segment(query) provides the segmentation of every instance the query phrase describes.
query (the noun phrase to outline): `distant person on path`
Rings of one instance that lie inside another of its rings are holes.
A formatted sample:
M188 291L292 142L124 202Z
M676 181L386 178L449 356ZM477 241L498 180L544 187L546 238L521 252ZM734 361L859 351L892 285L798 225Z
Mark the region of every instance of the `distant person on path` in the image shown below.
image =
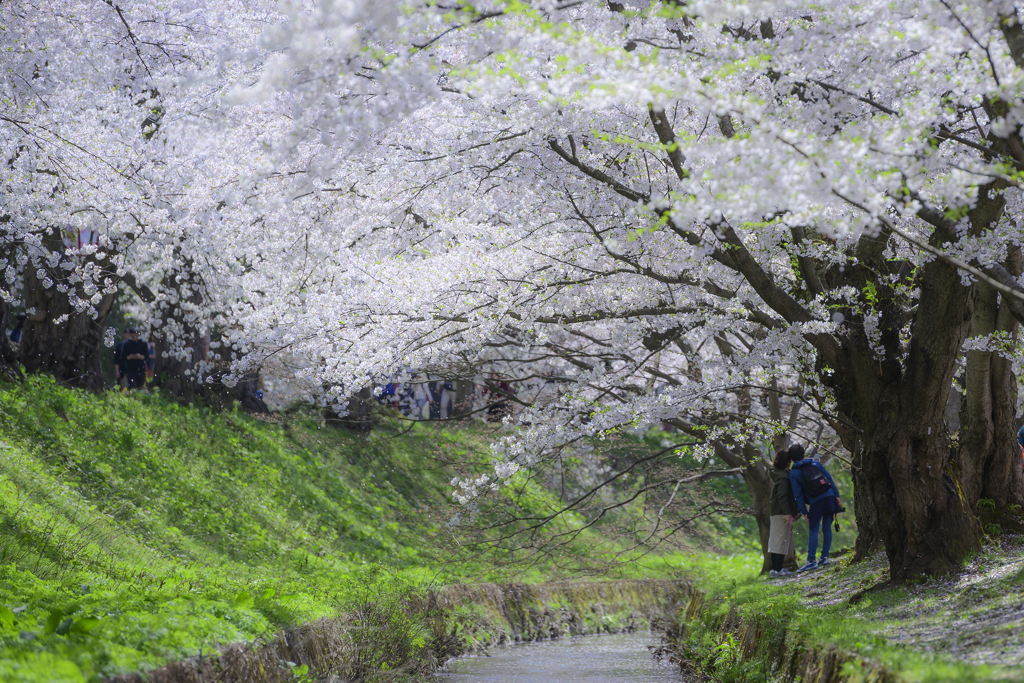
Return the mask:
M441 396L443 389L444 381L433 381L428 383L428 387L430 394L430 398L429 419L436 420L441 418Z
M149 348L147 343L139 339L139 333L137 329L129 326L126 330L126 339L120 344L118 352L115 357L115 373L119 384L127 389L144 387L149 356Z
M455 411L454 406L456 394L454 382L450 381L443 381L440 395L440 419L445 420L453 416Z
M155 361L155 355L156 351L154 342L150 339L146 341L148 352L148 357L146 360L146 373L147 381L152 381L154 375Z
M829 472L820 462L805 457L804 447L794 443L789 449L788 453L793 464L789 475L795 500L801 513L807 515L809 527L809 533L807 562L796 571L803 572L830 564L829 555L832 538L832 524L835 513L842 511L839 493ZM824 519L822 552L820 560L815 561L818 539L818 528Z
M770 509L770 531L768 549L771 559L770 579L793 574L782 567L787 555L793 550L794 543L793 528L794 522L800 515L794 495L790 478L790 465L792 461L786 449L777 451L773 461L773 466L769 472L772 482L769 505Z
M430 419L430 408L433 398L427 382L424 379L413 384L413 399L412 418L417 420L422 419Z
M121 356L123 345L130 339L129 330L129 326L124 329L122 340L118 341L113 348L114 368L116 384L122 388L126 388L127 382L127 375L121 371L123 367Z
M24 324L27 318L26 313L19 313L16 318L16 323L9 336L11 342L15 344L20 344L20 340L22 336Z

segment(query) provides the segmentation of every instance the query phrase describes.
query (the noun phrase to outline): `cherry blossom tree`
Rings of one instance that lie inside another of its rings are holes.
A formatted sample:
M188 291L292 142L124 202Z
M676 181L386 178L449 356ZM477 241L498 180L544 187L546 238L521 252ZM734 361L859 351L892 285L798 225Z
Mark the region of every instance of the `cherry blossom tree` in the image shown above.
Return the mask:
M300 378L336 405L403 366L441 373L493 363L495 349L516 349L510 372L550 379L551 395L517 414L521 427L495 445L496 473L460 489L467 499L573 442L668 421L685 430L707 457L750 473L763 466L757 449L794 428L771 405L780 394L835 432L851 455L861 552L884 545L894 580L950 570L979 543L978 500L994 500L1004 529L1019 525L1024 483L1012 434L1017 398L1018 325L1024 314L1021 279L1020 174L1024 38L1015 4L930 1L904 7L883 3L674 2L276 3L249 0L220 13L184 1L163 9L74 2L80 17L102 17L93 32L69 30L66 13L3 7L5 22L37 30L3 34L17 57L4 102L5 229L7 293L74 285L74 310L102 323L104 297L132 281L153 294L152 317L193 372L195 334L212 326L240 377L284 354L309 361ZM60 249L54 230L99 216L102 244L81 254ZM964 395L956 439L944 419L953 387ZM39 304L34 325L56 330L60 318ZM81 60L85 49L105 55L103 60Z
M292 97L302 119L280 144L306 149L305 196L281 207L280 222L308 224L301 268L270 296L264 271L246 285L252 313L240 313L237 343L253 364L280 348L302 348L325 361L311 370L341 397L396 366L441 367L477 353L500 335L514 337L565 376L559 400L522 413L529 426L495 448L500 457L495 477L468 487L499 482L565 440L668 419L692 420L752 384L765 393L773 380L800 385L851 451L862 549L882 542L895 580L952 569L981 536L974 508L980 496L999 501L1005 524L1016 524L1023 493L1018 450L1009 447L1017 400L1011 366L1021 309L1018 164L1024 163L1018 125L1022 35L1014 4L923 3L904 9L885 4L694 3L690 5L573 3L427 6L376 23L351 7L315 10L275 29L282 51L255 89L275 87ZM732 330L749 340L736 369L694 376L653 366L656 349L639 355L643 339L680 337L696 347ZM575 354L542 351L565 336L589 339L618 360L588 364ZM958 448L942 419L957 376L966 395ZM749 421L707 426L704 444L751 441ZM638 374L677 380L659 395L629 390Z
M213 318L209 310L195 305L195 289L190 278L177 275L202 258L215 243L206 224L216 204L196 205L188 191L194 184L215 178L205 171L208 155L204 140L221 134L209 124L221 107L220 94L233 77L245 77L241 71L211 77L227 44L242 50L254 43L266 25L264 10L209 13L203 3L177 2L157 7L150 2L7 3L0 7L0 40L5 57L0 85L0 148L4 161L0 178L0 299L29 313L19 356L27 371L49 372L72 384L95 389L101 386L99 358L104 342L110 347L114 335L104 326L118 294L137 300L136 318L150 321L169 359L189 355L189 339ZM195 367L170 367L171 373L190 375ZM224 183L223 167L214 177ZM1 361L13 362L6 352Z

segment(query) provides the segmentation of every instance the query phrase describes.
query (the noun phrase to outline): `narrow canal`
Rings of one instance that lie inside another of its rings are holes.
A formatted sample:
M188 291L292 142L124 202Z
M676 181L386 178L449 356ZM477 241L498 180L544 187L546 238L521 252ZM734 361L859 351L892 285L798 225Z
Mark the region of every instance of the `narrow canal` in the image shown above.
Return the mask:
M647 632L638 633L580 637L492 649L489 656L469 657L453 660L437 678L452 683L681 683L682 679L677 668L667 662L658 662L651 654L647 646L659 644L659 635Z

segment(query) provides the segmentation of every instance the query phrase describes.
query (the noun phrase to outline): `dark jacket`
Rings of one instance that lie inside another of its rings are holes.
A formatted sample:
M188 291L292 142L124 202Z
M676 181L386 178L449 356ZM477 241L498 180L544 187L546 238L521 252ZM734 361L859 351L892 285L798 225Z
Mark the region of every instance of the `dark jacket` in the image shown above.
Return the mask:
M146 361L149 357L149 350L148 345L145 341L128 339L124 341L119 348L115 357L115 361L122 373L135 374L145 373L146 367ZM144 359L126 359L129 355L143 355Z
M807 507L829 496L834 496L838 497L840 495L832 477L825 467L820 462L807 458L793 464L789 475L792 486L794 496L801 513L807 514ZM801 468L809 464L813 464L818 467L825 476L830 484L831 488L821 495L808 499L806 494L803 489L801 477Z
M772 482L769 505L771 516L780 515L788 515L797 516L798 510L793 494L788 469L779 469L773 466L768 469Z

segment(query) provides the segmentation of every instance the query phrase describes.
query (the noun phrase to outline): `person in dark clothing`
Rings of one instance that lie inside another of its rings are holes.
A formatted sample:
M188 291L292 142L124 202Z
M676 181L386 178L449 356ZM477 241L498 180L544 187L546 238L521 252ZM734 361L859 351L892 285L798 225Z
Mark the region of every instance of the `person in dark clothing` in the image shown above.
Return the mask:
M796 571L801 572L831 564L828 556L832 539L832 524L834 515L842 509L837 487L827 469L818 461L804 458L804 448L798 444L793 444L788 452L793 465L789 475L795 500L801 513L807 515L809 527L808 554L807 563ZM823 477L825 483L824 490L816 495L804 485L804 468L808 468L808 475L817 469L819 482ZM822 550L820 560L815 560L818 541L818 528L824 520Z
M18 313L16 320L16 324L9 336L12 343L19 344L22 336L24 324L27 318L26 313Z
M429 414L431 420L436 420L441 418L441 395L444 383L443 381L434 381L429 383L429 386L431 394Z
M770 531L768 548L771 558L770 579L792 574L783 567L784 560L793 548L793 523L800 515L792 490L792 485L789 477L791 460L787 450L779 450L773 459L773 467L768 471L772 482L769 505L770 509Z
M149 356L149 348L146 342L139 339L139 331L133 327L129 327L126 332L128 338L122 342L115 357L115 373L120 384L122 376L126 378L126 382L122 385L129 389L143 387L145 383L147 364Z

